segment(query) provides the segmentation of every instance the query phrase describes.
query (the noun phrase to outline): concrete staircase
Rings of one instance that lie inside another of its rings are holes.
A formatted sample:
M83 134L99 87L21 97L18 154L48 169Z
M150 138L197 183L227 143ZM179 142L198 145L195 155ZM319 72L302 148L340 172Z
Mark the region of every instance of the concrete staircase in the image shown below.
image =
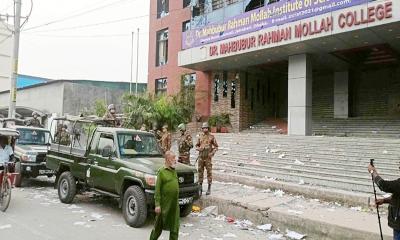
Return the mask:
M244 133L251 133L268 134L272 134L276 135L283 134L287 134L287 121L283 119L266 119L266 120L255 124L250 126L249 128L242 131Z
M375 159L375 163L381 175L388 179L396 179L400 177L399 167L400 155L400 140L394 139L383 139L324 137L317 136L309 137L296 137L280 135L269 135L253 133L239 134L216 134L220 148L213 160L215 172L222 172L225 176L229 174L248 177L253 177L264 180L273 178L275 180L303 185L310 185L352 192L371 194L371 179L366 169L371 158ZM197 155L193 150L192 161L194 162Z
M313 119L313 131L315 135L342 136L358 137L393 138L400 138L400 119L367 118L355 118L343 119L323 118L318 119Z

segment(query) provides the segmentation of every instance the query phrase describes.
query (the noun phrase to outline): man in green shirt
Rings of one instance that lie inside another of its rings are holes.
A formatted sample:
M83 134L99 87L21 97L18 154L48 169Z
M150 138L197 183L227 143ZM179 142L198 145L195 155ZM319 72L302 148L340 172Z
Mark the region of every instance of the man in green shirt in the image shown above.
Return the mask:
M171 151L167 151L165 154L165 166L158 171L157 178L155 194L155 211L157 215L155 225L152 231L150 236L150 240L157 240L161 234L163 229L164 230L170 231L170 240L177 240L179 235L179 230L180 212L178 198L179 200L179 186L177 174L175 170L176 162L176 158L175 154Z

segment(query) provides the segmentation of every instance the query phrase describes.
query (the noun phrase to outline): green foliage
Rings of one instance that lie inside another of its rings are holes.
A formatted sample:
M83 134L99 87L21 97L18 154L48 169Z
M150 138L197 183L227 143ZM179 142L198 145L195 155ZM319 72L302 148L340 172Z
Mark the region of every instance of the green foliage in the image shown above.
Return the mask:
M143 123L150 127L151 126L159 128L166 123L171 129L175 129L181 122L189 122L194 112L194 93L193 97L182 90L180 94L172 96L163 96L155 98L150 95L142 95L138 96L130 95L125 95L123 98L123 107L125 115L127 118L124 122L125 127L132 128L139 128ZM189 102L193 99L193 103Z
M105 112L106 114L107 108L106 104L104 100L96 100L95 103L94 110L96 115L100 117L104 116Z
M213 115L209 117L208 124L209 122L210 127L215 127L228 126L230 123L230 114L224 113L217 115Z

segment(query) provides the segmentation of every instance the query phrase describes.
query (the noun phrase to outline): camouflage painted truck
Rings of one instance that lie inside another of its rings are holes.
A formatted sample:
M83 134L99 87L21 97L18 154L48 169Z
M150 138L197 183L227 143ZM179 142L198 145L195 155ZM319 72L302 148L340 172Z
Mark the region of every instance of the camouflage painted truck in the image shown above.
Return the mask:
M91 191L119 199L120 206L126 223L132 227L141 227L145 222L149 212L153 211L156 176L158 169L163 166L164 160L154 135L151 133L129 129L104 127L98 126L86 140L88 145L84 148L72 146L65 146L58 144L52 144L47 156L47 167L56 172L56 185L61 202L68 204L72 202L76 194L86 191ZM178 175L179 187L179 201L182 218L191 213L193 201L199 198L198 174L195 168L178 163L176 168Z

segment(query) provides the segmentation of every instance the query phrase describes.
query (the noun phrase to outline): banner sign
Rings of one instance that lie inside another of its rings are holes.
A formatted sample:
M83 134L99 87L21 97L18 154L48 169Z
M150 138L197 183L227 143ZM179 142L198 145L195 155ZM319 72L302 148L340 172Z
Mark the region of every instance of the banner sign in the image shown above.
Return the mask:
M357 5L365 4L375 0L281 0L281 1L247 12L225 20L224 22L208 25L197 29L189 30L183 33L182 38L182 49L186 49L200 46L211 43L268 28L281 25L287 23L304 19Z

